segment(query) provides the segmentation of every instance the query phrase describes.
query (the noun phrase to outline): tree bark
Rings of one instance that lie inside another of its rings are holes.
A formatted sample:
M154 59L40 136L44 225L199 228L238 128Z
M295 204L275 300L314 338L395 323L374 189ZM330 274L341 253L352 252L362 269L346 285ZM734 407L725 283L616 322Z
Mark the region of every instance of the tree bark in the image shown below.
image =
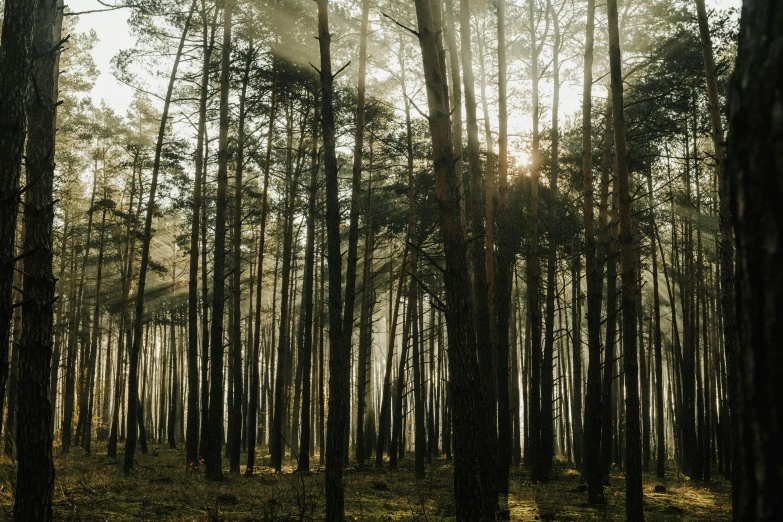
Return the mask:
M224 385L223 380L224 338L225 272L225 263L226 249L225 245L226 227L228 148L229 91L233 0L226 0L223 13L223 38L221 59L218 164L213 272L212 323L210 330L210 371L209 422L206 443L205 463L207 480L218 481L222 480L222 464L221 449L223 440L224 418Z
M32 55L38 57L32 65L32 80L35 86L29 108L29 130L26 155L27 190L24 217L24 248L25 252L24 299L22 307L22 333L19 351L17 453L18 462L13 520L52 521L52 505L55 476L52 451L51 406L49 399L50 371L56 282L52 271L53 251L53 236L56 112L58 93L60 39L62 26L62 4L57 0L41 0L35 7L35 28L32 41ZM3 35L5 41L7 28L13 33L6 20Z
M636 291L636 276L630 189L626 140L626 130L623 99L623 79L617 9L617 0L608 0L607 4L611 85L613 104L613 118L615 141L615 173L619 195L620 255L622 286L622 296L621 300L622 314L624 366L626 398L625 404L626 416L626 517L629 522L643 521L641 453L639 399L638 386Z
M470 278L467 260L467 246L460 219L459 180L455 167L451 136L451 127L445 87L445 71L439 59L439 43L433 15L433 7L428 0L416 0L415 4L429 110L429 126L433 149L433 158L441 226L447 263L444 278L446 293L446 317L449 339L449 371L453 410L453 421L455 441L455 468L454 473L457 521L485 521L483 498L487 493L482 490L481 469L478 452L479 439L474 432L479 418L478 376L476 350L476 342L471 299L465 289L470 287Z
M32 58L32 36L38 0L7 0L4 7L0 61L0 70L4 71L0 79L0 149L3 153L0 157L0 404L4 403L7 379L11 320L13 313L13 300L12 289L14 278L14 264L18 208L20 201L20 181L27 122L27 96ZM0 432L2 428L2 414L0 410Z
M778 437L783 416L783 407L777 393L783 372L783 354L780 349L779 334L783 325L783 276L780 271L783 261L783 225L780 218L780 207L783 200L783 165L781 161L781 126L783 122L780 93L783 74L780 67L783 37L778 28L783 22L783 3L762 0L745 0L741 18L737 64L732 77L729 98L729 133L726 169L737 248L737 313L740 343L744 351L739 359L738 416L735 422L738 428L739 469L735 471L738 493L738 504L734 513L735 520L776 520L783 517L783 458ZM726 347L730 365L732 361L727 339Z

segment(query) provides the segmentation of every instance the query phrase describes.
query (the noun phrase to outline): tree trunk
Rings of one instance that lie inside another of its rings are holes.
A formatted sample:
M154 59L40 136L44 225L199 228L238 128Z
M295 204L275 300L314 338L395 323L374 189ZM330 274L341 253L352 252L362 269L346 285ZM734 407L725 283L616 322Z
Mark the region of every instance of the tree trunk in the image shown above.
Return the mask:
M136 300L132 344L130 353L128 377L127 416L127 434L123 470L125 474L129 473L134 465L135 452L137 437L136 423L142 420L137 417L138 389L138 366L142 337L142 325L144 310L144 303L146 280L152 231L152 222L155 206L155 201L160 163L170 104L177 71L192 17L196 4L194 0L189 11L188 17L184 27L170 77L168 86L156 145L155 156L147 204L144 232L142 238L142 251L138 285L136 293Z
M333 103L333 77L331 63L331 37L328 18L329 0L318 0L318 36L320 52L320 74L322 110L321 117L324 146L324 164L326 183L326 206L327 254L329 277L328 293L330 352L329 370L330 374L326 458L326 522L343 522L344 514L343 460L342 456L345 439L344 427L348 419L347 414L350 398L350 346L342 342L341 321L342 299L342 261L340 241L340 224L338 190L338 170L335 151L336 143L335 117Z
M222 465L221 450L223 438L224 418L224 406L223 361L224 350L223 327L225 298L225 265L226 249L225 244L227 195L229 91L233 0L226 0L223 15L223 44L221 58L220 91L220 108L218 164L213 273L212 322L210 330L210 371L209 420L205 455L206 479L214 481L222 481Z
M194 468L199 467L199 381L198 358L199 338L198 325L198 271L199 249L199 233L202 202L202 175L204 167L204 151L206 128L206 116L209 82L209 71L212 48L212 43L208 35L208 24L206 8L201 11L202 23L202 48L203 56L198 119L195 164L195 176L193 188L192 214L190 243L188 292L188 407L186 443L187 466ZM207 341L205 337L202 341L205 345Z
M447 264L444 276L446 295L446 317L449 339L449 373L452 398L455 447L454 479L455 483L456 517L458 521L481 521L486 519L483 508L486 492L482 491L481 466L478 453L480 440L474 431L479 418L480 399L477 388L478 373L477 369L476 342L471 299L465 289L470 287L470 276L467 261L467 246L460 219L459 178L455 168L444 69L439 58L440 47L431 4L428 0L415 0L419 36L429 109L429 126L433 149L433 158L441 227Z
M6 0L4 8L0 62L0 70L4 71L0 79L0 149L3 153L0 157L0 406L4 403L7 379L11 319L13 314L13 290L17 216L21 193L20 182L27 121L27 96L32 59L32 38L35 12L39 0ZM2 428L2 411L0 411L0 432Z
M50 371L56 282L52 270L52 253L54 208L53 195L55 163L56 112L58 93L60 39L62 26L62 4L56 0L41 0L35 8L35 29L32 41L32 55L38 57L32 66L32 81L36 87L29 106L29 131L26 155L26 177L28 186L24 216L25 248L24 303L22 307L22 333L19 351L17 453L18 462L13 520L52 521L52 504L54 489L54 470L52 449L51 406L49 399ZM14 30L6 23L3 30L9 29L12 34Z
M617 0L608 0L607 5L611 78L611 88L613 103L613 118L615 141L615 173L620 202L619 212L620 234L620 256L622 287L622 313L624 365L626 400L625 404L626 416L626 517L629 522L643 521L641 456L640 423L637 356L636 277L630 189L626 140L626 130L623 100L622 68L617 9Z
M745 347L739 361L737 438L736 445L740 452L739 467L735 472L738 492L738 504L734 513L735 520L775 520L783 518L783 461L778 436L783 415L783 407L777 393L783 370L783 354L780 350L779 334L783 325L783 277L780 271L783 261L783 226L780 219L780 204L783 199L783 166L781 162L781 111L780 88L783 77L780 66L782 36L778 28L783 22L783 3L762 0L745 0L741 20L737 64L732 77L729 99L729 127L727 177L735 228L737 252L737 312L740 345ZM726 348L730 366L733 361L727 338ZM729 255L722 247L722 255Z
M311 159L310 171L310 181L308 197L307 226L305 252L305 263L302 295L304 310L304 335L300 357L303 365L302 372L302 392L301 441L299 447L299 455L298 470L304 472L309 471L310 461L311 434L311 362L313 351L313 305L315 254L315 241L316 199L318 187L319 157L319 137L317 123L319 119L318 96L316 93Z

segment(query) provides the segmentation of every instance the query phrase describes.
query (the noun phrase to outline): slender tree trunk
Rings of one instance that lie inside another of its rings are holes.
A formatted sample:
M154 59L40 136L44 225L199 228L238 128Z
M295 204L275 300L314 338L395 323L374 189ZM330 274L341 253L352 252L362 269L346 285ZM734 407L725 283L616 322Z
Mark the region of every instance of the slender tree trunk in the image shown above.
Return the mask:
M188 292L188 407L186 441L187 466L194 468L199 466L199 382L198 357L199 340L198 325L198 280L199 234L202 200L202 174L204 166L204 144L209 81L209 70L212 48L208 35L207 12L203 1L201 15L203 24L202 29L202 49L203 55L196 151L191 223ZM206 344L206 338L201 341Z
M261 209L261 221L259 235L256 287L255 320L255 330L252 362L253 366L248 410L249 414L248 424L249 428L248 439L248 449L246 475L252 475L254 471L257 425L258 399L260 388L259 362L261 338L261 329L262 289L265 247L266 226L268 215L268 190L275 120L277 109L277 60L273 50L272 65L272 76L270 112L265 157ZM262 400L262 407L267 408Z
M548 237L545 330L541 382L541 435L540 474L538 478L543 481L547 480L551 471L554 454L553 441L553 430L555 383L553 379L555 322L555 304L557 261L557 220L556 207L557 203L558 151L559 144L558 113L560 83L559 76L559 56L560 38L557 11L549 5L552 17L554 39L553 48L553 84L551 146L552 155L549 182Z
M330 356L329 369L330 374L326 458L326 522L343 522L344 514L343 459L342 455L345 442L344 427L348 419L347 413L350 399L350 346L342 342L341 321L342 299L342 264L339 229L340 225L338 191L338 170L335 151L336 143L335 119L333 101L333 78L331 62L331 37L328 18L329 0L318 0L318 36L320 52L320 73L322 110L321 117L324 146L324 164L326 183L326 205L327 251L329 278L328 292Z
M508 129L506 41L505 0L499 0L497 5L498 13L497 29L498 47L498 159L497 250L497 267L494 284L495 300L495 309L497 314L496 333L496 352L498 395L498 489L500 494L509 495L509 470L512 460L512 453L517 461L519 457L519 414L518 369L516 337L509 339L509 327L514 324L511 316L512 276L514 253L512 249L508 194ZM514 439L516 446L512 452L512 428L510 415L514 418L515 434ZM509 351L512 352L513 369L509 383ZM509 384L511 387L513 398L509 399Z
M212 323L210 330L210 373L209 420L205 455L206 479L214 481L222 481L222 463L221 452L224 424L224 386L223 382L224 328L223 324L225 299L225 263L226 249L225 244L227 195L229 91L233 0L226 0L223 15L223 43L221 59L220 92L220 109L218 163L213 273Z
M245 136L246 104L248 86L250 78L250 69L255 57L255 43L251 40L245 52L247 54L243 73L240 99L236 161L234 206L233 269L232 283L233 315L233 335L231 353L233 364L233 375L234 397L233 406L230 416L228 440L230 472L239 474L240 470L240 459L242 431L242 399L243 381L242 377L241 304L241 263L242 225L242 202Z
M663 369L660 303L658 283L658 269L655 231L656 227L651 169L648 169L647 176L648 198L650 209L650 230L654 232L651 236L651 262L653 289L653 338L655 362L655 378L656 382L655 397L656 439L657 444L656 455L656 477L665 478L666 448L665 442L666 438L665 433L663 405Z
M136 425L141 419L137 417L138 389L138 364L142 338L142 323L144 311L144 304L146 280L152 231L152 221L156 202L155 201L160 163L170 104L177 71L192 17L196 4L194 0L191 6L179 44L169 81L157 141L151 182L148 197L144 232L142 238L142 251L138 285L136 293L136 298L132 346L131 346L128 377L128 393L127 402L128 406L126 443L123 470L126 474L130 472L134 466L137 437Z
M615 173L620 201L619 215L620 221L620 252L622 287L623 348L626 397L626 517L629 522L643 521L640 425L637 355L636 277L630 190L626 141L626 131L623 98L622 67L617 10L617 0L608 0L607 4L611 77L611 87L613 102L613 119L615 139Z
M407 237L405 246L403 252L403 257L400 269L397 285L397 292L392 315L384 378L382 392L382 399L379 418L380 420L379 432L376 444L376 468L381 469L383 466L383 453L388 431L390 431L391 419L391 382L394 348L401 300L407 267L409 237ZM394 446L390 445L389 451L390 457L395 451Z
M298 471L309 472L310 460L311 436L311 363L313 348L313 305L315 254L315 241L316 199L318 187L319 157L319 137L317 123L319 119L318 95L316 93L315 108L315 115L312 133L312 147L310 171L310 181L308 197L307 226L305 252L305 263L302 296L304 311L304 336L300 358L302 362L302 394L301 439L299 447L299 454Z
M102 201L102 212L97 267L93 317L92 323L93 325L89 351L90 355L90 361L88 366L90 370L90 384L89 389L92 391L98 369L96 363L99 346L100 321L103 261L104 257L105 233L107 206L107 201ZM88 411L83 435L84 439L84 450L89 455L91 451L92 417L92 407L88 405ZM104 178L104 195L103 199L107 200Z
M712 136L715 156L719 198L719 225L720 237L718 250L721 275L720 288L720 298L722 314L724 346L729 366L733 368L739 368L738 335L735 289L734 259L732 225L732 219L726 170L726 154L715 63L709 25L704 0L696 0L697 13L705 71L705 75ZM738 442L738 422L734 420L738 404L737 396L739 383L737 372L728 371L728 396L730 423L729 440L732 468L740 466ZM736 479L732 484L732 502L734 519L738 520L738 514L741 509Z
M588 500L591 504L604 503L603 482L600 463L600 451L602 416L601 383L601 341L600 336L601 322L602 282L603 276L600 263L596 259L596 249L594 219L594 196L592 142L592 100L595 0L588 0L587 9L582 108L582 166L585 190L584 197L585 231L585 267L587 283L587 312L588 358L583 447L583 475L588 485Z
M470 7L468 0L460 0L460 37L468 139L469 197L468 227L473 240L470 244L469 253L472 272L474 317L478 346L479 362L481 369L484 406L479 413L483 417L482 424L485 431L484 441L480 446L482 471L481 475L482 483L485 517L493 516L497 506L497 479L496 475L498 442L496 427L497 422L496 415L497 388L494 349L491 339L488 278L484 242L479 239L484 235L491 224L484 225L484 203L482 199L482 178L479 145L475 84L473 69L473 54L471 44Z

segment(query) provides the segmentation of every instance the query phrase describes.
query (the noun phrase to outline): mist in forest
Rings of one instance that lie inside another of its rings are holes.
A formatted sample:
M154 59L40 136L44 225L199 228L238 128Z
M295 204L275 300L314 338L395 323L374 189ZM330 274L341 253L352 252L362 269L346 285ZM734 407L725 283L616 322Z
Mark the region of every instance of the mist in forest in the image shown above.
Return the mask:
M0 518L11 520L455 520L463 522L506 520L782 520L783 456L778 444L783 408L776 389L783 372L778 336L783 326L783 228L779 208L783 197L782 4L771 0L359 0L3 0L0 48Z

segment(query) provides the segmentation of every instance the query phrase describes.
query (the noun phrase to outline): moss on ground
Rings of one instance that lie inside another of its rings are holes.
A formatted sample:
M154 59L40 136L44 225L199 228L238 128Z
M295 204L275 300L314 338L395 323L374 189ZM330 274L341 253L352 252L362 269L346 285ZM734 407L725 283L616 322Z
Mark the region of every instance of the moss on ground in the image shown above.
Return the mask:
M274 522L322 520L324 509L324 473L315 467L312 474L296 474L290 466L279 475L262 466L253 477L225 474L222 483L206 482L202 474L186 471L184 449L170 449L165 445L154 444L147 455L138 454L136 469L128 476L122 475L119 463L105 457L105 446L96 445L92 456L75 449L72 454L56 457L54 512L56 520L81 521L236 521ZM454 501L451 462L435 458L424 480L414 479L412 458L405 458L399 471L347 469L345 475L347 521L445 521L454 519ZM533 520L624 521L624 474L613 472L610 486L606 488L606 506L588 506L585 492L578 491L579 475L573 468L559 462L554 469L552 480L546 484L531 484L526 470L512 469L510 496L501 500L501 509L508 509L511 520L526 521ZM646 521L717 521L730 519L731 500L729 483L720 476L707 484L691 482L673 470L667 470L667 479L659 482L653 474L645 474L644 493ZM5 456L0 461L0 520L11 520L15 474L14 464ZM667 493L654 493L655 484L665 484ZM265 463L260 455L256 462Z

